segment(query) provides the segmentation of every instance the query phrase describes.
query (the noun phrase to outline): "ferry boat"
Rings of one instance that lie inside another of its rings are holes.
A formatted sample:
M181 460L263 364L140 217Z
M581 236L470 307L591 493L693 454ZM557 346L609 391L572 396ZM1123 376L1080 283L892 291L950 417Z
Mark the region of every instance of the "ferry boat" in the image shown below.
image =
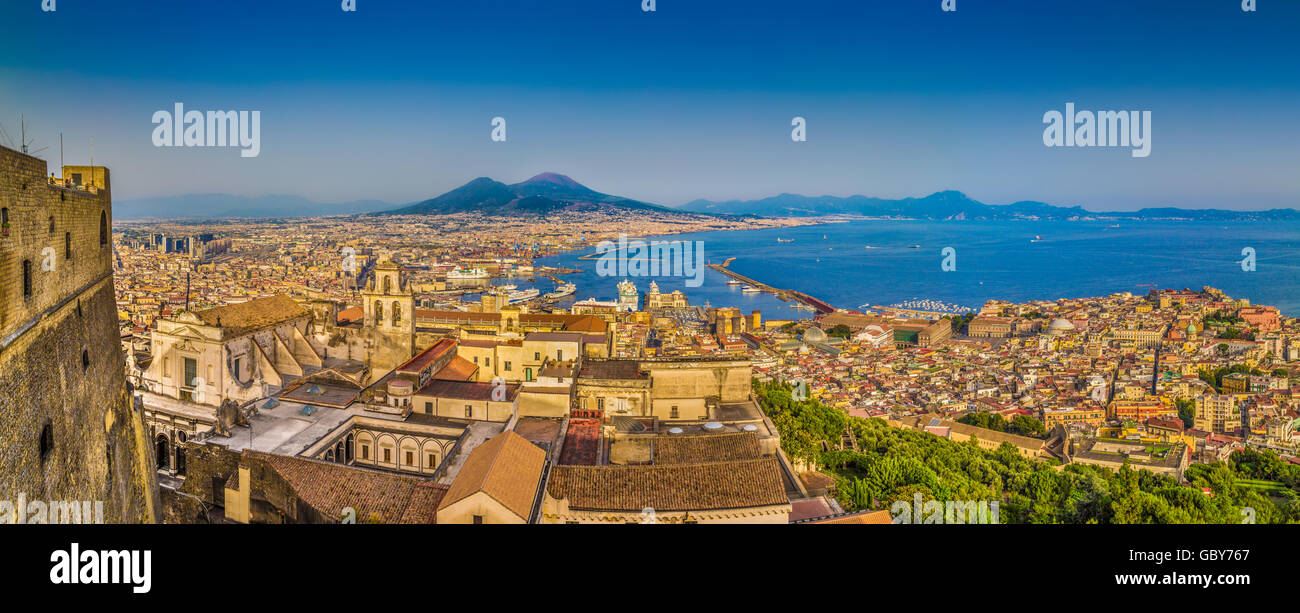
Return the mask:
M458 268L447 273L447 280L462 280L485 279L490 277L489 273L484 269L480 268L467 269L469 268Z
M526 290L521 290L512 292L507 295L507 302L511 304L535 298L540 295L540 291L534 287Z
M572 283L566 283L561 285L554 291L550 292L545 295L546 298L555 299L560 298L574 294L576 291L576 285Z

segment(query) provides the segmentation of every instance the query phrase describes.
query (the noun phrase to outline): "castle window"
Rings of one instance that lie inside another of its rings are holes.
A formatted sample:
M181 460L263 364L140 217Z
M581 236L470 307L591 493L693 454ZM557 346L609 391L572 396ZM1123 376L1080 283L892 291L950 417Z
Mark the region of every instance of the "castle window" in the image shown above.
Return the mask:
M401 320L401 306L399 302L393 300L392 307L392 324L395 326L400 324Z
M364 444L361 447L361 460L369 460L369 446Z
M50 233L54 233L56 228L55 227L55 220L54 216L51 215L49 218L49 231Z
M24 260L22 265L23 277L23 292L24 298L30 298L32 294L31 262L30 260L29 260Z
M8 208L0 208L0 226L3 226L5 236L8 234L9 218L9 212Z
M100 246L106 246L108 241L108 234L106 212L102 211L101 212L99 234L99 242Z
M87 370L90 364L89 355L87 350L83 349L81 357L83 371Z
M377 299L374 304L375 320L376 324L382 324L383 320L383 303Z
M472 405L466 405L465 408L465 417L468 418L472 418L473 416L473 410Z
M405 451L405 461L406 465L413 465L413 452L409 451Z
M65 260L72 260L72 245L71 236L70 232L65 232Z
M427 456L427 467L432 468L437 467L436 455L430 452Z
M383 293L387 294L391 293L392 285L392 281L391 276L385 275L383 285Z
M40 458L42 462L46 461L53 450L54 443L52 425L47 422L42 429L39 442L39 446Z
M508 372L512 370L510 361L505 361L504 364L504 370Z

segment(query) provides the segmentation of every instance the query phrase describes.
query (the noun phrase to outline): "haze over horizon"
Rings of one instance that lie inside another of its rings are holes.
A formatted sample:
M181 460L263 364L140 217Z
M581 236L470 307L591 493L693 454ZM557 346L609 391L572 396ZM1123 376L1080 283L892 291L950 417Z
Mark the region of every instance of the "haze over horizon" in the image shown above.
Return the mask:
M377 200L398 204L425 201L483 175L509 184L545 172L562 173L599 192L674 207L695 200L759 199L784 194L904 198L954 189L987 204L1030 200L1103 212L1165 207L1251 210L1300 207L1300 126L1293 119L1299 86L1288 36L1300 4L1269 3L1247 14L1234 2L1192 4L1155 0L1141 14L1122 2L1099 2L1084 9L1024 0L990 3L962 0L956 13L941 13L938 0L862 7L812 0L796 7L772 1L661 2L656 13L643 13L636 1L543 3L491 0L471 4L404 6L382 0L361 0L357 13L340 12L337 2L296 1L215 11L203 3L176 6L165 15L133 5L62 3L56 13L41 13L37 2L0 6L0 18L15 27L0 43L0 123L14 140L22 112L41 156L57 166L62 131L67 163L88 162L93 135L96 163L112 168L115 201L194 194L293 195L324 203ZM1043 114L1069 102L1088 110L1151 110L1153 119L1151 156L1133 159L1124 148L1048 148L1042 144ZM228 148L154 148L151 115L177 102L193 110L261 110L261 154L249 159ZM134 45L106 45L92 36L53 49L42 42L65 28L107 32ZM808 142L790 142L790 120L807 118ZM495 115L508 121L507 143L488 139ZM1087 33L1095 52L1077 53L1080 33ZM229 28L185 28L230 19Z

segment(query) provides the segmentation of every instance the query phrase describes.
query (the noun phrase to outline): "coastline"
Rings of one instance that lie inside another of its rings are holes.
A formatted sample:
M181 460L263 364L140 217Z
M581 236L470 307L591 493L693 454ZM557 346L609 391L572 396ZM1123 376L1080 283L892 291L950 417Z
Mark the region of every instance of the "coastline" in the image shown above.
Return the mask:
M1001 222L975 221L952 223L891 219L817 218L779 229L764 228L647 234L641 240L702 240L708 247L707 263L715 265L735 256L729 270L776 289L805 293L840 309L860 310L859 305L899 305L916 297L975 310L990 299L1024 303L1125 293L1146 294L1152 289L1197 289L1209 285L1255 304L1277 307L1284 316L1300 315L1300 294L1289 274L1296 267L1287 263L1300 249L1292 246L1297 224L1259 224L1188 221L1145 221L1117 228L1102 221ZM1262 259L1257 272L1242 273L1240 245L1251 245L1271 260ZM582 268L582 258L557 254L537 259L540 264ZM952 245L958 253L958 271L942 272L940 248ZM694 305L718 297L717 288L682 288ZM608 290L588 278L583 293ZM665 291L671 291L672 277L654 278ZM925 246L919 249L904 249L917 242ZM823 244L823 227L829 240Z

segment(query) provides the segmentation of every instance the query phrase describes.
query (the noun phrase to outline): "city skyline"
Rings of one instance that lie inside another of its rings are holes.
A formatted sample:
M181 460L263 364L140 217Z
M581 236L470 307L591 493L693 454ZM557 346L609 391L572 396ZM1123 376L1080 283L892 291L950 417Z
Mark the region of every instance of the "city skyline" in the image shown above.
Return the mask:
M637 2L538 4L509 2L403 7L372 0L345 14L332 2L292 2L220 12L204 6L174 7L167 15L133 6L65 4L46 14L35 4L0 9L18 31L0 44L7 60L0 63L0 123L16 141L20 112L42 157L57 162L62 132L65 161L88 162L93 135L96 163L115 167L115 201L201 193L292 194L324 203L371 199L401 204L430 198L482 175L514 182L548 170L566 174L598 191L671 207L695 200L757 199L784 193L916 197L952 188L983 202L1039 201L1103 212L1163 207L1253 210L1295 207L1300 185L1289 104L1300 84L1287 77L1285 31L1300 7L1271 4L1252 14L1231 3L1192 6L1160 1L1138 15L1116 2L1081 11L1029 2L961 3L956 13L942 13L938 1L845 7L826 2L801 5L799 14L775 2L668 3L644 13ZM231 148L158 148L150 142L153 114L178 102L197 110L258 110L262 115L260 156L245 159ZM1151 155L1136 159L1123 149L1045 147L1043 115L1072 103L1081 109L1151 111ZM108 27L140 44L106 46L74 38L53 49L40 42L63 28ZM793 117L807 119L807 142L790 141ZM508 120L507 142L492 142L493 117ZM1092 35L1087 54L1062 30ZM66 95L69 86L96 91L94 100ZM229 28L185 28L227 20ZM753 50L756 39L779 43Z

